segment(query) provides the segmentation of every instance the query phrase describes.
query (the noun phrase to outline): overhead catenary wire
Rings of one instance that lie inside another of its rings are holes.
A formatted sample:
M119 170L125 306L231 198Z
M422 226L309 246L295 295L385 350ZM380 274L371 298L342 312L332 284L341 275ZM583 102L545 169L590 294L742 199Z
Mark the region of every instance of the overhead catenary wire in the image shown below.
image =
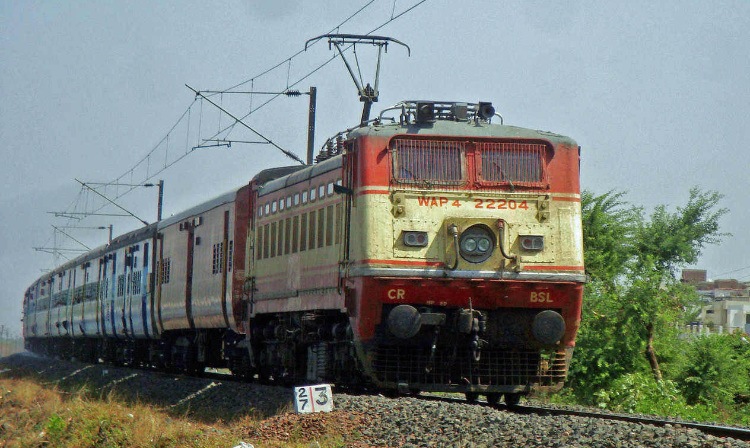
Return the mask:
M729 271L720 273L721 274L716 274L715 277L719 277L728 274L730 274L746 270L750 269L750 266L746 266L744 267Z
M209 96L220 94L228 94L249 82L254 90L255 81L286 63L288 73L286 91L277 93L269 92L272 97L253 108L253 95L250 96L250 109L248 113L233 122L212 135L209 139L215 139L223 134L227 137L238 124L282 95L289 95L290 89L301 83L326 66L338 56L334 55L295 81L291 83L291 61L306 51L302 49L271 67L252 77L223 90L218 90L200 98L196 97L157 144L153 147L131 167L102 187L105 191L109 185L116 185L129 175L132 184L136 172L143 165L145 169L145 176L140 183L146 182L156 177L194 152L199 146L191 147L189 143L192 108L197 106L201 109L195 112L198 117L197 135L200 141L202 137L203 102ZM178 151L170 161L170 152L171 136L174 132L187 118L186 148L184 152ZM395 2L390 18L366 34L371 34L403 16L428 0L422 0L394 16ZM330 33L340 28L375 3L375 0L370 0L328 32ZM66 211L72 210L77 211L81 205L81 196L87 189L82 187L76 199L71 202ZM164 152L164 164L152 164L152 159L157 151L163 148ZM138 187L129 187L122 191L117 191L115 196L111 199L113 203ZM88 211L88 205L84 205L83 213L91 215L110 205L105 203ZM73 221L69 218L68 223Z
M305 52L303 48L270 68L258 74L227 89L217 91L217 94L225 93L248 83L254 81L295 58ZM166 141L168 151L168 146L169 136L190 111L196 99L193 102L170 129L162 140L146 155L133 166L130 171L136 168L141 164L162 144ZM366 34L370 34L382 28L427 1L428 0L422 0L399 14L391 18ZM339 28L373 4L376 0L371 0L364 5L333 28L328 32L331 32ZM292 84L287 86L287 90L303 81L324 67L337 57L335 55ZM280 95L274 95L272 98L253 109L247 114L239 119L243 120L250 115L276 99ZM168 165L165 161L165 168L171 166L178 161L184 159L183 155ZM231 127L226 127L210 137L214 138L227 130ZM118 181L129 171L127 171L115 179L113 183ZM161 169L158 173L152 175L144 180L149 180L162 171ZM121 197L123 195L118 195L117 198ZM127 190L126 193L133 190Z

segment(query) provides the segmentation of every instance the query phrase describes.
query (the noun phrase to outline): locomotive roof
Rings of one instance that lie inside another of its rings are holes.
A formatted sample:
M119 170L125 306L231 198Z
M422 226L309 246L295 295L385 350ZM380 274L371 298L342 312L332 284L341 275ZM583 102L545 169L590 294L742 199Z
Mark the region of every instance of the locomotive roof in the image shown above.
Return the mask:
M296 166L297 170L285 176L267 182L260 187L258 193L259 197L292 185L306 181L311 178L336 169L341 169L342 165L342 157L338 155L325 160L311 166Z
M520 127L482 122L468 121L438 120L432 122L410 123L406 124L394 123L384 123L361 127L351 130L348 135L349 138L356 138L366 136L383 136L387 137L404 134L432 136L448 136L471 137L539 139L561 144L577 145L575 141L568 137L551 132Z

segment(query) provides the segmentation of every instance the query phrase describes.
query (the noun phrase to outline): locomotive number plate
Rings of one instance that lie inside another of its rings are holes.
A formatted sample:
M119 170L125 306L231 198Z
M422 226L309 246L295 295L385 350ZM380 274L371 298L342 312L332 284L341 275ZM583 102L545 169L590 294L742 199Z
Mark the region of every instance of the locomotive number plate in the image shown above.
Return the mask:
M293 389L295 404L295 412L300 413L329 412L333 411L333 397L330 383L308 386L298 386Z
M479 209L502 210L529 210L529 204L527 200L523 199L482 199L478 198L470 199L448 199L447 197L427 196L419 196L417 199L418 205L425 207L463 207L467 206Z

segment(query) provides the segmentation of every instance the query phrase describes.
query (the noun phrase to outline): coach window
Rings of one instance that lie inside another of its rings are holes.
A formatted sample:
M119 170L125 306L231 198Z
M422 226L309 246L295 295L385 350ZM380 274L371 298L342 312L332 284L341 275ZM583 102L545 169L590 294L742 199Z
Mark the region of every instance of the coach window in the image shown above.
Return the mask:
M316 235L315 228L316 221L315 219L316 215L316 211L312 210L314 211L310 211L309 218L308 241L308 249L311 250L315 248L315 233Z
M302 192L302 204L306 204L308 201L308 191L306 190Z
M283 241L283 237L284 235L283 230L284 224L284 220L280 220L278 223L278 231L277 248L277 252L278 256L282 256Z
M263 210L263 206L259 206L261 207L258 207L258 212L257 216L260 217L262 217Z
M326 211L327 218L326 221L326 246L331 246L333 243L333 205L328 205Z
M324 239L324 235L325 227L324 229L325 219L325 208L320 208L317 213L318 217L318 222L317 227L318 225L317 240L317 247L319 248L323 247L325 242Z
M270 204L268 203L266 203L264 207L264 214L267 215L270 213Z
M298 215L294 216L292 221L291 242L291 252L296 253L298 249L299 217Z
M233 249L234 251L233 245L233 241L229 241L229 245L228 252L227 260L228 266L226 271L231 272L233 267Z
M275 222L271 224L270 231L270 256L271 258L275 257L276 253L276 243L277 235L276 224Z
M286 207L287 209L291 208L292 204L292 199L291 195L286 197Z
M264 234L263 241L264 245L263 246L263 258L269 258L269 226L267 223L264 227L263 234Z
M300 240L299 251L301 252L307 250L307 213L301 214L300 235Z
M289 254L290 250L291 236L291 218L286 218L285 222L284 249L284 253L285 255Z
M271 204L271 213L276 213L277 209L277 202L275 201L274 200Z
M300 194L298 193L297 192L294 196L294 201L293 199L294 206L298 206L300 203Z
M327 185L327 194L328 196L332 196L334 192L333 187L333 182L329 182Z
M325 197L325 187L324 185L320 185L318 189L318 196L321 200L322 199Z
M255 247L257 253L255 258L259 260L262 259L263 247L264 247L263 228L264 227L260 226L256 228L259 230L257 231L258 235Z
M310 202L312 202L316 200L316 191L317 191L315 187L314 187L310 189Z
M278 200L279 208L279 210L280 212L284 210L285 203L283 198L282 198Z

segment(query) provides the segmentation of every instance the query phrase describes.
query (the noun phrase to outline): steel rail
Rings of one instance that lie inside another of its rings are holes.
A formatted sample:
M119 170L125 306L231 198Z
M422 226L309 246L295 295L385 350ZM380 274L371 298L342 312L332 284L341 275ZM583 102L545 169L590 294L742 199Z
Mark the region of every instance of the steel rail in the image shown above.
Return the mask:
M504 404L494 406L484 401L478 401L469 404L483 406L489 406L520 414L527 414L571 416L586 417L609 420L646 424L661 427L668 425L690 429L696 429L706 434L724 438L728 437L743 441L750 441L750 428L746 428L712 424L691 422L669 418L664 418L605 412L566 408L554 408L529 404L511 406ZM460 398L436 396L419 396L429 401L439 401L459 403L467 403L466 399Z
M588 417L634 423L639 423L662 427L669 425L691 429L696 429L704 433L718 437L729 437L744 441L750 441L750 428L745 428L711 424L691 422L669 418L665 418L641 416L626 414L568 409L551 408L543 406L525 405L518 405L505 408L511 411L519 413L575 416L584 417Z

